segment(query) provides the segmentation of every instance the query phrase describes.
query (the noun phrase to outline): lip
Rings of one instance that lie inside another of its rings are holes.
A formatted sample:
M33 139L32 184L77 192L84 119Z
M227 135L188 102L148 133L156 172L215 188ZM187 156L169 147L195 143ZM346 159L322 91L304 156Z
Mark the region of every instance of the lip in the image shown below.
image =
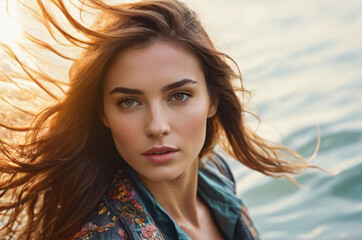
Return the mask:
M172 160L173 157L177 154L178 150L178 149L170 147L164 146L160 147L154 147L141 154L147 158L147 160L153 163L166 163ZM158 154L153 154L158 152L164 152L166 153Z

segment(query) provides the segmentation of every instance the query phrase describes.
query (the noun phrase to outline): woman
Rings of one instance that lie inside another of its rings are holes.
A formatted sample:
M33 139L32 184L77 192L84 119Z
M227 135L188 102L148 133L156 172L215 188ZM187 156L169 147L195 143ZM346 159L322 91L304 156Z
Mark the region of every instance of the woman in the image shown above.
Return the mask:
M232 85L232 79L241 79L240 73L236 73L226 61L232 59L216 49L193 11L178 0L153 0L112 6L96 0L80 1L87 10L99 13L93 25L88 26L73 17L62 0L52 2L78 33L77 38L62 26L42 2L38 1L41 20L55 40L59 41L59 33L70 43L82 49L81 55L75 59L69 74L69 87L63 97L59 97L57 103L36 115L31 126L23 128L1 123L3 127L13 131L25 131L26 135L24 142L15 144L5 139L1 139L1 195L7 202L2 201L0 209L3 223L2 236L20 239L257 239L258 235L252 224L245 207L235 194L235 183L229 168L221 156L214 149L216 143L246 166L269 176L278 177L297 174L310 166L295 152L283 146L266 141L247 128L244 117L247 91L243 87L237 88ZM18 60L26 78L34 81L50 95L57 96L38 79L59 86L58 81ZM67 58L49 44L34 37L27 36L36 44L62 57ZM282 153L286 153L299 161L289 161ZM236 91L244 95L243 104L239 101ZM4 47L10 56L17 60L11 49Z

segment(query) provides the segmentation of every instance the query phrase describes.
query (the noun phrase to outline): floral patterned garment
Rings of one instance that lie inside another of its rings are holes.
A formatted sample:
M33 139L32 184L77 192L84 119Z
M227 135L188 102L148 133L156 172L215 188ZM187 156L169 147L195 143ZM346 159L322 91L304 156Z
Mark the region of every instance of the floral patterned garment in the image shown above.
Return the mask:
M125 239L134 240L161 240L165 239L172 240L181 240L190 239L186 233L181 230L162 208L139 180L133 170L128 166L122 166L123 171L119 169L105 195L100 202L97 209L90 216L79 232L72 236L67 240L84 240L88 239L97 240L121 240ZM246 208L240 199L236 196L235 187L235 181L227 164L221 156L215 154L213 158L217 160L217 164L211 161L207 161L206 165L199 172L198 194L203 198L210 209L226 240L253 240L258 239L258 234L250 218ZM223 170L223 174L220 173L220 166ZM153 218L157 221L157 226Z
M163 240L165 239L160 232L149 215L144 208L141 200L137 196L128 179L120 169L114 178L110 187L100 203L99 202L98 209L88 218L92 220L82 226L81 230L70 238L68 240L78 240L95 239L106 240L110 239L114 240L127 239L156 240Z

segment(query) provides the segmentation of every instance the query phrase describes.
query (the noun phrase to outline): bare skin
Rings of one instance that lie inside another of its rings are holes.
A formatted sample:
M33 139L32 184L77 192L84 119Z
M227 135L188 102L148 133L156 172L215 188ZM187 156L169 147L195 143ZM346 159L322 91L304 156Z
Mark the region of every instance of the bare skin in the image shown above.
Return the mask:
M196 160L187 173L171 182L170 181L161 183L159 182L155 182L143 181L145 185L150 191L159 203L177 224L181 229L189 235L192 240L201 240L205 239L214 240L219 240L224 239L218 227L213 219L213 217L208 207L197 194L197 187L198 165Z
M198 219L197 223L184 222L178 222L178 225L189 235L191 239L200 240L204 239L215 240L219 240L224 239L221 234L221 233L215 223L207 206L199 199L198 200L198 204L197 209Z
M208 92L204 74L196 57L186 49L174 43L161 41L153 43L146 47L142 48L127 49L119 54L107 74L104 90L104 111L101 115L101 119L106 127L110 128L117 150L124 159L138 174L143 183L153 195L159 203L178 225L193 239L205 239L216 240L223 239L208 208L197 196L198 164L198 156L205 142L207 119L215 115L217 108L217 103L211 100Z

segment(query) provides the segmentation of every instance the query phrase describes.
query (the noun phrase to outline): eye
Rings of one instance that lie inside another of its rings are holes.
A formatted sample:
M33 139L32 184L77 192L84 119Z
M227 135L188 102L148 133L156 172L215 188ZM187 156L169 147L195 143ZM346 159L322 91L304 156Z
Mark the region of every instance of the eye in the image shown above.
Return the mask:
M134 99L128 98L129 99L124 99L119 102L118 105L125 109L132 108L138 105L140 105L140 103Z
M189 92L176 92L176 93L172 95L170 100L172 101L181 102L185 102L193 95Z

